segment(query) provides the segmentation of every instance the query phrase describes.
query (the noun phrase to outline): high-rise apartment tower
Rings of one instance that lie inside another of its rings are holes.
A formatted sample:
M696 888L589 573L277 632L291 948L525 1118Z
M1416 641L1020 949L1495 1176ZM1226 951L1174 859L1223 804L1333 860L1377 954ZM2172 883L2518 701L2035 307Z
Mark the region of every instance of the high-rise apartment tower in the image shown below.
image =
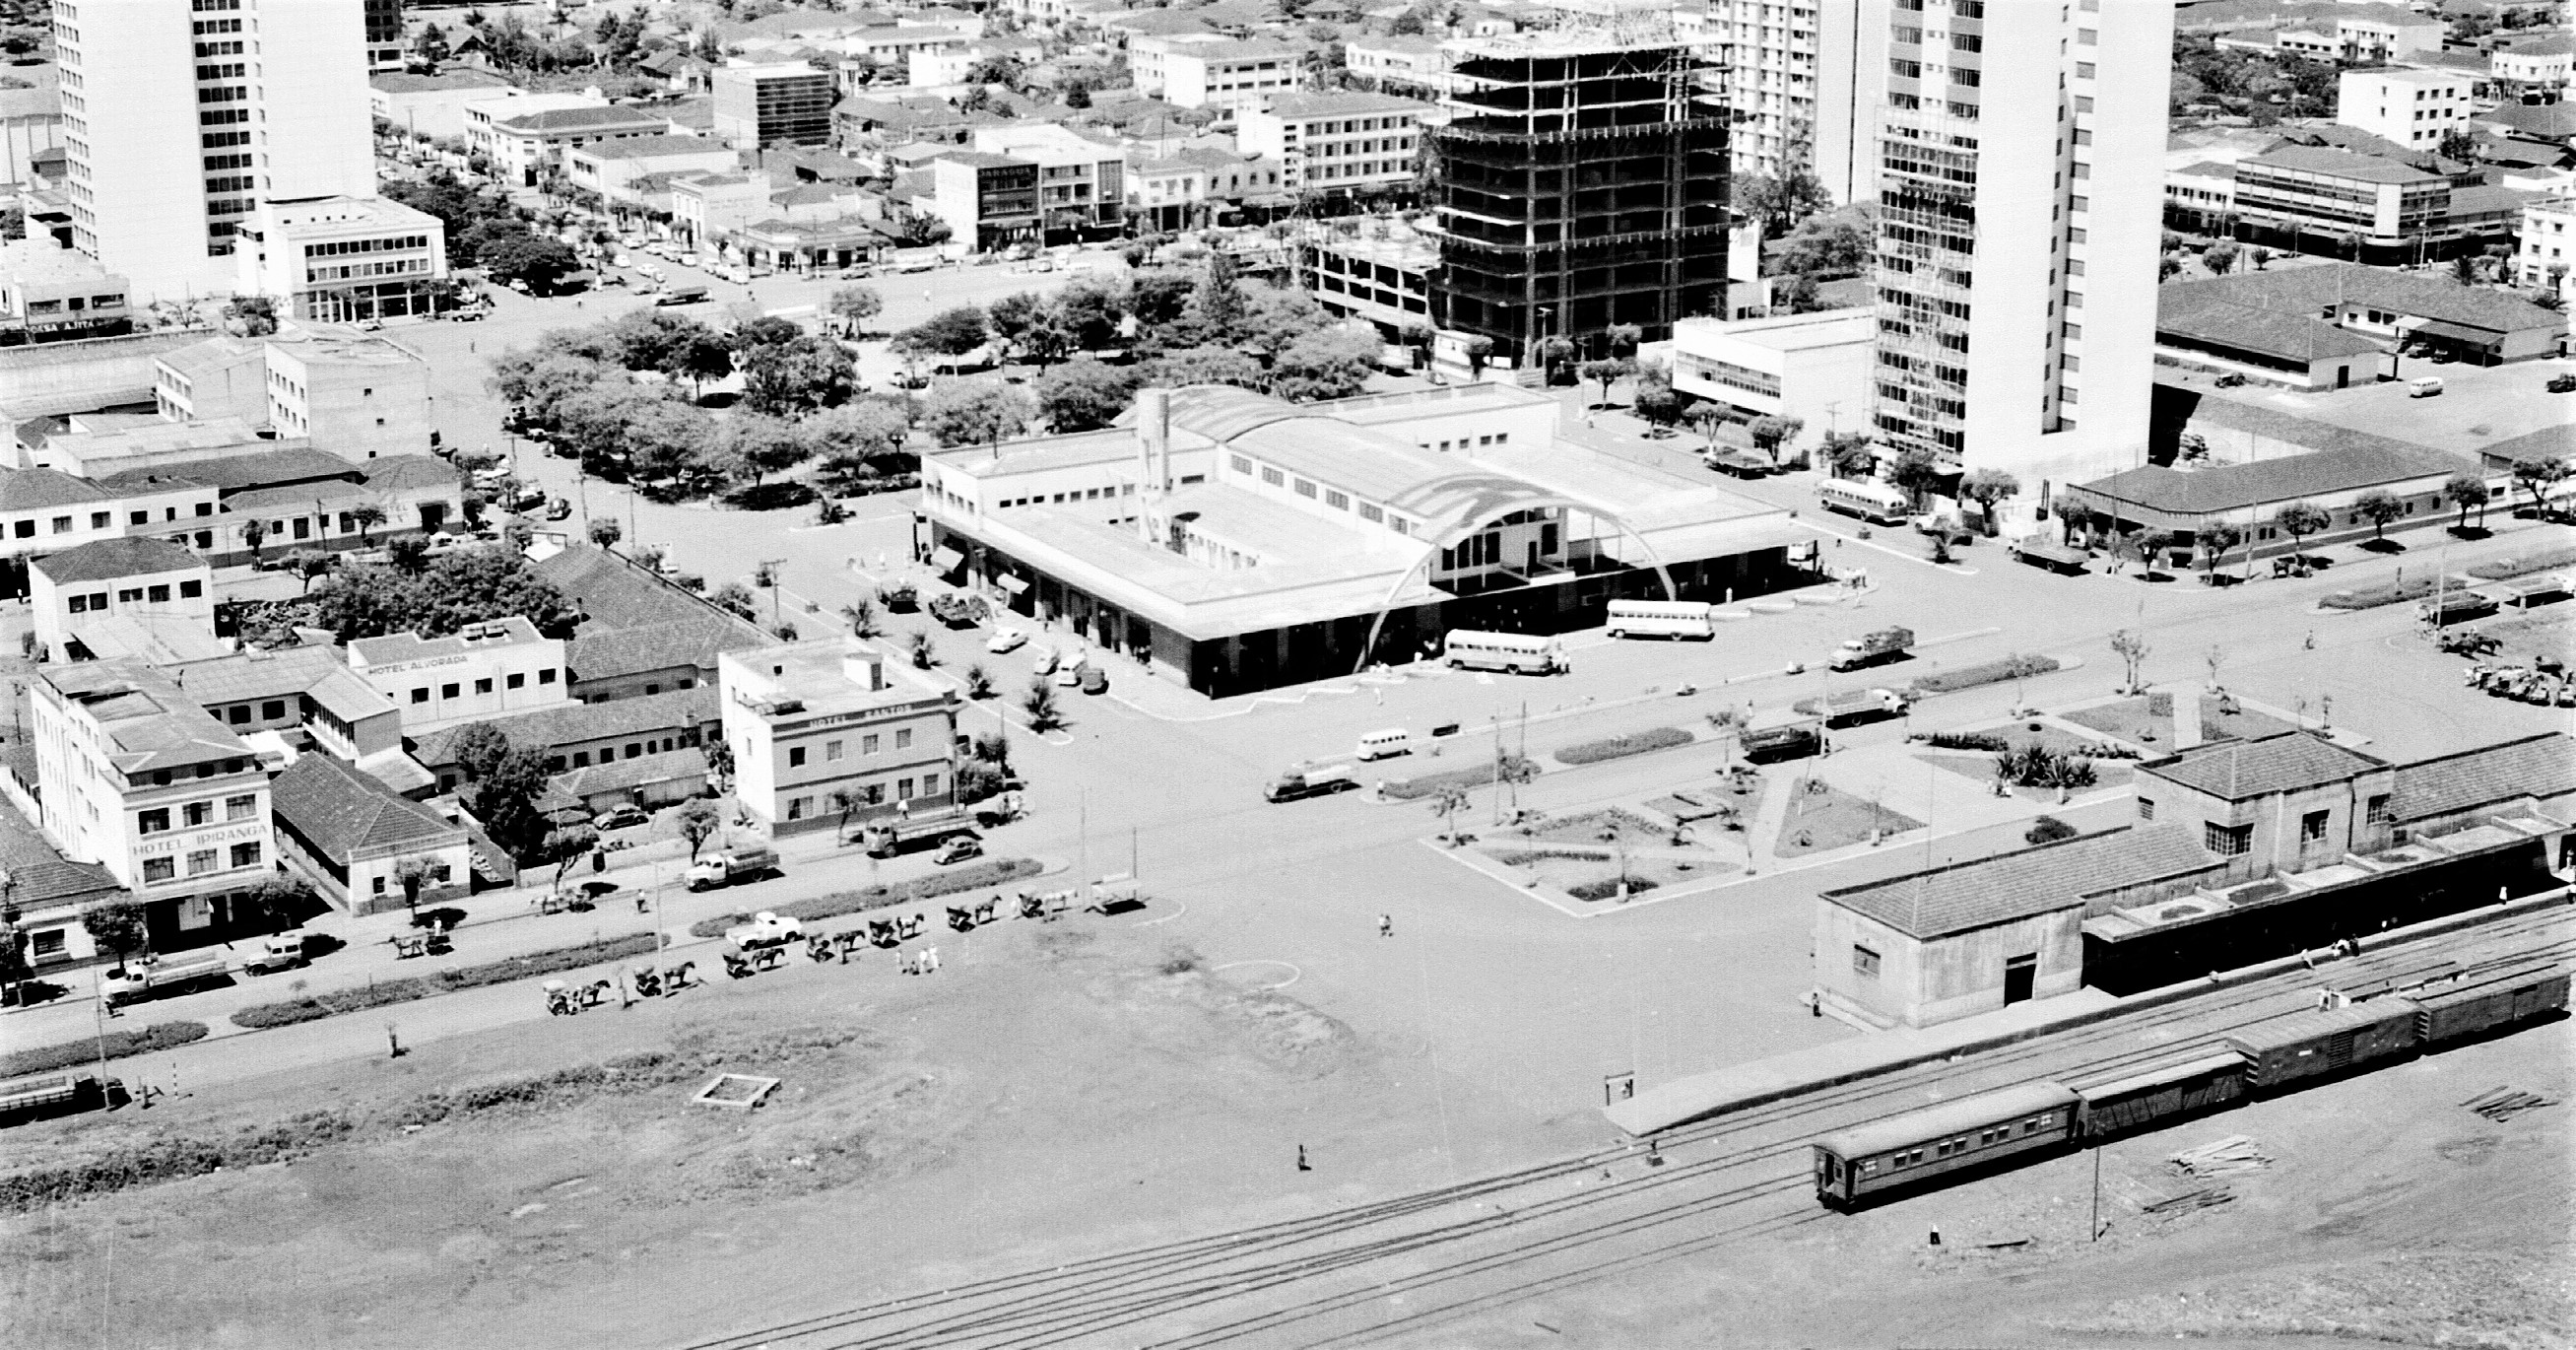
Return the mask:
M364 8L351 0L64 0L54 6L74 247L128 278L138 301L231 288L233 230L262 200L375 195Z
M1725 112L1695 48L1658 13L1569 20L1564 28L1455 42L1446 123L1427 127L1429 196L1439 216L1441 264L1430 285L1434 321L1443 327L1492 339L1495 356L1525 363L1532 342L1564 335L1586 354L1598 354L1610 325L1634 324L1649 342L1667 338L1677 318L1721 312L1726 282L1728 168Z
M1875 190L1877 114L1885 99L1890 0L1675 0L1672 13L1675 26L1721 52L1726 102L1734 118L1729 141L1734 175L1777 177L1793 165L1811 169L1837 203L1869 199Z
M2162 205L2161 173L2173 9L2161 0L1892 0L1879 152L1874 429L1886 451L1929 450L1952 472L1997 468L2020 480L2007 517L2027 520L2060 486L2142 464L2151 394Z

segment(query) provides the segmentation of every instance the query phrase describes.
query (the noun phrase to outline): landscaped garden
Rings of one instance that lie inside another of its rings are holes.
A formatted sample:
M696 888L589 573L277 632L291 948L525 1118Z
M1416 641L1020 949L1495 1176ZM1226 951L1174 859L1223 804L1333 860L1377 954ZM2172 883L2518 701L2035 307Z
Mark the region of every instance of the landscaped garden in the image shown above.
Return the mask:
M1793 796L1772 849L1775 857L1790 858L1825 852L1878 838L1882 839L1920 827L1922 823L1864 798L1848 794L1817 779L1805 779L1791 785Z
M2154 755L2170 754L2174 745L2174 693L2153 693L2062 713L2063 719L2137 745ZM2211 695L2200 695L2202 741L2251 740L2295 730L2291 724Z

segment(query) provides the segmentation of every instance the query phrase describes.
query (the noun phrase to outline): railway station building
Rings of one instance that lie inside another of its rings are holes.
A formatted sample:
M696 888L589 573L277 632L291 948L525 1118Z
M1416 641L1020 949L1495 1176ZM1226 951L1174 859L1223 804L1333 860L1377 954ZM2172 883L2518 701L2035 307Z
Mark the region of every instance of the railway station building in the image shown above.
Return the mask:
M1813 953L1818 996L1839 1014L1877 1027L1928 1025L2089 986L2123 996L2570 884L2576 873L2576 739L2553 732L2402 764L2385 761L2303 730L2253 740L2213 742L2137 767L2134 821L2107 831L1820 894Z
M1552 634L1601 624L1612 598L1738 599L1815 581L1813 536L1781 508L1556 439L1557 402L1514 386L1489 384L1298 405L1228 386L1144 390L1122 425L1102 431L948 450L926 457L915 547L942 579L1211 697L1249 692L1434 655L1452 628Z

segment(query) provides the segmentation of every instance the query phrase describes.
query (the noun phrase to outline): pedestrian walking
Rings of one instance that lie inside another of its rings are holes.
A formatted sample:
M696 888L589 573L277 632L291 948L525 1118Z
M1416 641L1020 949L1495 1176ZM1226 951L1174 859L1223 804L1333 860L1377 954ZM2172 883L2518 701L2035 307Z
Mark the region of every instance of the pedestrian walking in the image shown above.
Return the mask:
M1311 1171L1311 1166L1308 1157L1306 1146L1301 1143L1297 1147L1297 1171L1302 1173Z
M1393 926L1391 915L1386 913L1381 913L1378 917L1378 933L1383 938L1392 937Z

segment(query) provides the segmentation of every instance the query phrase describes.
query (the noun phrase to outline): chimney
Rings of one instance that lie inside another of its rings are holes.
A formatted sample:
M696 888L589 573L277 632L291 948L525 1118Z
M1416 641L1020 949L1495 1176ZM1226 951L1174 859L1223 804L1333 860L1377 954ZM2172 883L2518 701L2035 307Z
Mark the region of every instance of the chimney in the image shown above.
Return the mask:
M1139 391L1136 404L1139 457L1139 498L1135 509L1141 535L1148 544L1157 543L1151 514L1145 509L1147 501L1159 497L1169 479L1170 389L1150 386Z

